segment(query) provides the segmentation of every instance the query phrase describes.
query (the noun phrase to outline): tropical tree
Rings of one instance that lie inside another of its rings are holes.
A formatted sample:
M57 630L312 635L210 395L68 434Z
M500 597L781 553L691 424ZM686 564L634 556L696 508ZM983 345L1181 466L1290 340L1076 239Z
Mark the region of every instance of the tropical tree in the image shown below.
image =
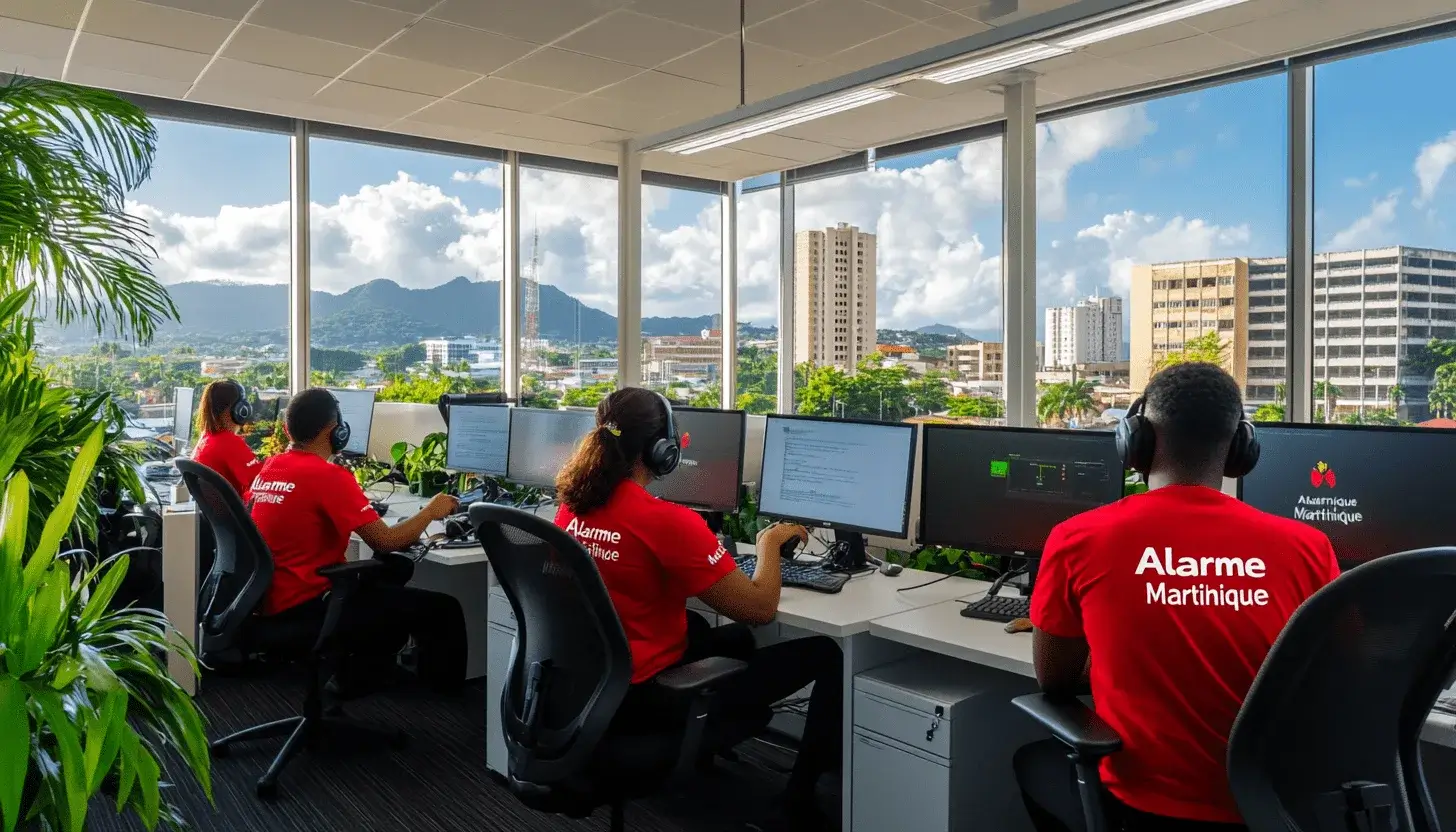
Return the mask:
M757 392L744 392L739 394L736 404L737 409L753 414L768 414L776 411L777 401L775 396Z
M1183 348L1169 353L1156 363L1154 370L1156 372L1178 364L1199 362L1225 366L1228 358L1229 345L1217 331L1211 331L1185 341Z
M976 395L957 395L949 398L946 410L947 415L958 418L984 418L988 419L1005 418L1005 404L1003 400L997 397Z
M1394 384L1388 389L1387 398L1389 405L1392 410L1398 410L1399 406L1405 401L1405 392L1403 387L1398 384Z
M605 382L567 390L561 399L562 406L596 408L604 398L612 393L616 387L615 383L609 382Z
M1433 383L1428 395L1428 401L1434 416L1449 418L1456 412L1456 362L1441 365L1435 370Z
M1343 393L1340 387L1329 381L1316 381L1313 386L1313 397L1323 402L1322 414L1324 423L1332 422L1335 402Z
M1257 408L1253 416L1254 421L1271 422L1280 422L1285 420L1286 410L1285 401L1287 388L1285 384L1281 383L1275 385L1275 393L1274 402L1265 404Z
M702 408L720 408L722 403L722 390L719 384L715 383L708 386L692 397L688 406Z
M1042 425L1057 423L1067 424L1073 419L1097 413L1097 404L1094 397L1094 388L1090 381L1082 379L1074 379L1067 382L1052 383L1043 388L1037 403L1037 413L1039 421Z

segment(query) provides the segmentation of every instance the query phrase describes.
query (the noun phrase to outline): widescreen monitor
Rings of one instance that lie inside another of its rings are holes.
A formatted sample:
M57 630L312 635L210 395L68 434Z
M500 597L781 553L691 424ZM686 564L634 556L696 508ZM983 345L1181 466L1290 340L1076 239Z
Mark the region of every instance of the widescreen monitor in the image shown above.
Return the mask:
M342 451L347 454L367 455L376 393L372 390L350 389L329 389L339 403L343 421L349 424L351 431L349 443Z
M487 476L505 476L507 471L511 415L509 406L498 404L453 404L450 408L451 417L448 425L446 467L452 470Z
M916 430L915 425L806 417L771 415L766 417L759 509L762 515L853 532L900 538L907 537Z
M291 398L286 391L258 391L253 394L253 423L271 424L284 417L286 410Z
M1306 522L1329 536L1342 567L1349 568L1382 556L1415 549L1456 544L1456 521L1452 515L1444 475L1446 462L1456 458L1456 430L1332 425L1291 425L1275 423L1256 426L1262 452L1255 470L1239 481L1239 498L1257 509Z
M1124 473L1113 434L1101 431L1055 430L926 424L922 460L919 542L925 545L947 546L992 554L1031 557L1039 556L1053 527L1077 514L1121 499L1124 487Z
M173 444L175 448L179 448L190 443L193 431L194 399L195 390L191 387L175 387L174 392Z
M673 473L650 484L648 490L660 498L695 509L714 512L733 512L738 507L744 457L745 429L745 412L674 407L673 414L683 448L681 463Z
M538 488L554 488L557 474L585 435L595 427L595 413L590 410L563 410L511 407L507 479L518 484Z

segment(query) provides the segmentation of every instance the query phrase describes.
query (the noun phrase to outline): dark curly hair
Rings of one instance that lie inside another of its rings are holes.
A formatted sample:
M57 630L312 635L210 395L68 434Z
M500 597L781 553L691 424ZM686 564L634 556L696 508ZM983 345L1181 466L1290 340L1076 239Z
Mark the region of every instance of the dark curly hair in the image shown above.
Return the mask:
M1144 393L1146 411L1156 430L1157 441L1168 457L1186 471L1222 464L1244 412L1239 385L1229 373L1217 365L1203 362L1190 362L1173 365L1157 373L1150 381Z

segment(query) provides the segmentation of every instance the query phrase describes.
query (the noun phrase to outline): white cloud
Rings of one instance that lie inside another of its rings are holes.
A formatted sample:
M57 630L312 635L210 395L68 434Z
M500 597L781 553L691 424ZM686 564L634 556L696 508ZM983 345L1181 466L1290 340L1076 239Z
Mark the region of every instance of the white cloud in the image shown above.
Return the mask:
M1374 247L1391 244L1389 236L1391 226L1394 222L1400 194L1398 190L1392 192L1385 197L1372 202L1370 211L1330 237L1327 248L1333 250L1345 250Z
M1089 162L1108 150L1134 146L1157 129L1147 115L1145 107L1141 104L1093 112L1037 125L1037 150L1038 212L1044 219L1063 220L1067 209L1066 187L1071 170L1078 165Z
M1421 150L1414 164L1414 170L1421 188L1416 204L1423 205L1432 198L1442 181L1449 167L1456 162L1456 130L1443 138L1425 145Z
M1349 177L1345 179L1343 183L1346 188L1353 189L1361 189L1375 183L1378 179L1378 173L1373 171L1364 177Z

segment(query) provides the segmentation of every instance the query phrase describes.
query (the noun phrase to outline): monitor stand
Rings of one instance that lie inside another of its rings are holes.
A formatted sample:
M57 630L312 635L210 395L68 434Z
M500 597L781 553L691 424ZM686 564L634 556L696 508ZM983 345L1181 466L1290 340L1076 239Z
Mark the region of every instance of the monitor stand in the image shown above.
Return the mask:
M865 535L855 532L849 532L835 529L835 544L830 566L835 571L850 573L855 573L869 569Z

